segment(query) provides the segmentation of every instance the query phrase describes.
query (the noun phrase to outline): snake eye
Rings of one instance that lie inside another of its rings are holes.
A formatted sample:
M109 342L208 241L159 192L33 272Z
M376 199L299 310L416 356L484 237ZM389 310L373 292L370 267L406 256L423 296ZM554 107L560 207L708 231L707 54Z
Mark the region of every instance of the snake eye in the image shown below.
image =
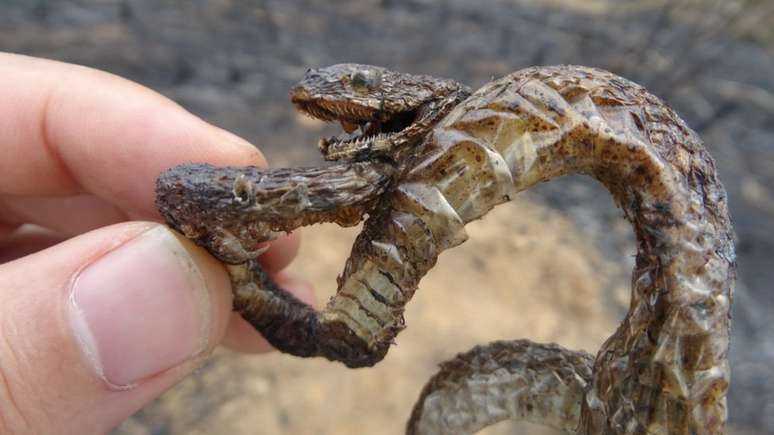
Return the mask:
M381 74L379 71L371 70L359 70L350 74L350 83L353 89L359 92L366 92L371 91L379 87L381 83Z

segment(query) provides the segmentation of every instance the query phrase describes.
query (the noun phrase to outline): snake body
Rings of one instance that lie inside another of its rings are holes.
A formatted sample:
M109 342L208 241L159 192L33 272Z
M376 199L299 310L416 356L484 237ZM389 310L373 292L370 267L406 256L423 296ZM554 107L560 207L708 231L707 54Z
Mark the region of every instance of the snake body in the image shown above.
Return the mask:
M717 177L713 162L696 135L668 106L639 86L608 72L582 66L531 67L488 83L470 96L464 87L449 85L409 109L415 122L393 136L384 132L352 141L326 140L322 151L355 160L308 177L267 172L250 175L245 170L192 166L174 169L159 179L159 205L169 222L231 263L236 308L280 350L303 356L324 356L352 366L370 365L383 358L404 323L403 309L440 253L467 240L464 225L539 182L574 173L589 175L606 186L634 228L637 244L631 304L625 319L594 358L555 346L519 341L481 346L445 364L425 388L409 422L408 434L470 433L504 418L528 419L579 434L725 434L730 309L735 273L735 258L725 192ZM272 283L259 268L254 247L271 232L327 220L349 225L365 215L369 216L341 275L336 295L322 312L315 312ZM310 78L294 102L307 112L325 119L342 118L342 125L394 126L399 115L385 116L387 102L371 106L367 97L388 94L397 81L388 74L399 74L403 93L417 82L422 90L429 79L370 67L360 78L353 75L350 64L323 71L358 93L351 98L340 90L315 89ZM259 201L269 184L278 190L272 201ZM297 208L269 218L270 211L293 205ZM355 167L356 177L336 176ZM338 190L339 199L319 194Z

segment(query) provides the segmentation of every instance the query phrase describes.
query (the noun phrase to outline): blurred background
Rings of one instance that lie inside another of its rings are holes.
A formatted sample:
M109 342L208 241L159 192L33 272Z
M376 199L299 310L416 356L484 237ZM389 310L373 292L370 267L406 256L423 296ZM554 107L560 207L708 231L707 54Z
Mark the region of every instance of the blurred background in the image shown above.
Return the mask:
M287 100L287 90L307 69L345 61L378 64L402 71L448 77L477 88L491 79L530 65L572 63L606 68L640 83L671 104L706 141L728 191L737 237L739 275L733 312L732 383L729 399L731 434L774 434L774 266L774 12L773 0L488 0L343 0L158 0L0 0L0 49L102 68L160 91L210 122L238 133L262 148L273 166L321 164L315 146L317 138L340 130L297 115ZM635 252L632 232L605 190L587 178L569 177L534 189L469 226L470 241L443 256L421 286L406 315L408 325L385 360L374 368L351 370L321 360L302 360L282 355L244 356L220 350L201 370L114 430L114 435L210 434L400 434L417 394L438 363L481 342L525 336L595 353L628 308L629 277ZM301 256L291 268L316 283L321 305L331 294L357 230L325 225L307 229ZM501 423L483 433L556 433L525 424Z

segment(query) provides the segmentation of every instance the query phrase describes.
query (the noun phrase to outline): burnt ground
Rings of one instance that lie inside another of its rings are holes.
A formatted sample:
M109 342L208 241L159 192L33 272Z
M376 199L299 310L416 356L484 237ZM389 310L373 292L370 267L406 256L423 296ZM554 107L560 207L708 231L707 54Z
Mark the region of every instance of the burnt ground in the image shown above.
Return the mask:
M193 112L260 145L274 166L320 163L314 148L316 138L335 130L299 119L287 101L287 90L308 68L346 61L378 64L404 71L450 77L476 87L499 75L530 65L572 63L602 67L639 82L671 104L706 141L728 191L737 237L739 276L734 311L730 413L735 433L774 433L774 324L769 321L774 311L774 266L774 123L774 6L768 1L681 0L663 3L642 1L505 0L479 1L381 0L327 2L320 0L119 1L81 0L46 1L4 0L0 6L0 49L93 66L124 76L169 96ZM256 399L244 406L261 415L266 427L230 428L231 433L346 433L351 421L327 419L300 424L295 419L313 419L314 411L297 411L302 402L317 407L307 384L298 384L295 397L284 398L292 379L303 378L306 370L329 371L325 363L290 360L286 357L239 357L225 353L217 355L200 373L133 417L117 434L214 433L245 414L219 419L211 414L234 408L244 385L252 385ZM599 312L569 303L567 313L586 313L584 323L599 321L601 331L609 330L626 309L627 299L621 296L632 263L633 239L607 194L601 187L579 177L540 186L509 212L531 207L527 216L552 216L543 220L567 229L568 236L546 246L570 250L560 255L534 255L541 241L528 234L544 234L538 223L515 220L496 218L488 223L516 233L509 255L522 255L547 274L534 283L562 288L552 273L553 262L594 254L594 261L556 269L558 274L576 270L576 283L597 283ZM389 402L384 391L370 391L370 406L357 416L382 413L388 423L406 418L410 398ZM501 260L483 248L466 250L469 259L453 258L503 285L502 270L491 266ZM319 261L327 252L312 249L319 273L330 278L319 287L329 287L342 261ZM429 374L437 361L466 349L458 344L430 355L420 363ZM427 314L430 327L452 323L446 311L431 312L438 303L426 299ZM353 379L368 379L367 372L351 373L331 368L334 378L356 390ZM335 246L336 229L326 229L331 236L310 236L311 243ZM555 328L564 332L545 336L564 343L568 329L578 328L559 324ZM320 394L346 395L347 387L315 390ZM577 341L591 350L605 337L602 332L589 342ZM383 433L395 433L402 423L397 422ZM510 337L526 335L518 329L511 329ZM480 295L465 308L473 311ZM417 394L419 383L407 395ZM564 288L575 291L571 281Z

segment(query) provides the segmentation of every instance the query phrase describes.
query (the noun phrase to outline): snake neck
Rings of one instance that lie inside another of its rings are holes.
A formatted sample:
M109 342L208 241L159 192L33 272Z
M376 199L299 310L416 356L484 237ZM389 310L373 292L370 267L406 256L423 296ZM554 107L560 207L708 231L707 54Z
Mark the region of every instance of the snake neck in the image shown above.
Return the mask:
M676 148L676 155L657 149L633 150L627 147L624 153L630 156L633 165L592 165L589 172L610 190L634 228L637 246L636 265L633 271L631 301L628 313L621 325L602 347L595 362L595 378L586 399L583 422L586 433L662 433L668 422L683 421L674 427L683 427L698 433L712 433L712 427L720 431L726 418L725 395L729 383L727 361L730 299L732 290L734 258L723 189L715 178L712 161L703 150L683 160L681 154L691 149ZM704 405L723 400L712 408Z
M734 257L724 190L716 178L713 162L692 133L678 124L664 122L653 106L640 116L651 131L643 131L643 135L677 133L680 137L669 137L669 142L614 139L606 130L589 130L581 144L592 142L585 159L557 160L563 167L591 175L608 188L634 228L637 250L629 311L617 331L604 343L595 361L594 380L585 400L582 419L582 433L666 433L669 427L680 427L691 433L721 433L726 419L725 393L729 385L728 350L729 313L732 292Z
M587 174L606 186L634 228L637 246L630 307L620 327L603 345L595 360L593 381L585 397L579 434L723 433L726 416L725 394L729 383L728 352L729 312L735 275L735 260L725 191L717 178L714 163L697 137L673 111L638 85L597 70L568 67L530 69L488 84L448 116L438 136L454 136L457 143L478 143L496 152L508 168L516 192L567 174Z

